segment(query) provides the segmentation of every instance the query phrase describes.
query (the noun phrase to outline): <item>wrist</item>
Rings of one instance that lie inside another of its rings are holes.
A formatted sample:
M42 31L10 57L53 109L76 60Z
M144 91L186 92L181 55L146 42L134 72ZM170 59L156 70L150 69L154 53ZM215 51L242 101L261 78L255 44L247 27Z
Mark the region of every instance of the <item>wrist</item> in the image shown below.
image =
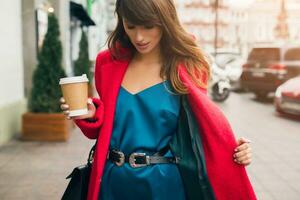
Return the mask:
M85 120L89 122L93 122L98 121L93 117L89 118L85 118Z
M87 115L85 119L89 121L95 121L95 113L97 112L92 112L94 113L89 113L88 117Z

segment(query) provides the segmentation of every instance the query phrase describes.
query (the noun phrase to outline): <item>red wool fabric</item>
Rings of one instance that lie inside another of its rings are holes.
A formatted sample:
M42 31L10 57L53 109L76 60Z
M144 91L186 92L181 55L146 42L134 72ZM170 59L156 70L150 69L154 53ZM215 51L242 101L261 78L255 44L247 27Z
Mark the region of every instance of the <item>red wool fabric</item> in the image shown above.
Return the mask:
M201 130L201 137L203 144L207 170L209 180L212 186L215 196L217 200L255 200L256 197L248 177L244 166L237 164L233 161L234 150L237 145L233 132L226 118L219 109L208 97L205 89L197 87L193 84L184 66L179 65L179 76L189 90L188 99L196 119ZM101 177L102 177L113 128L113 122L117 98L121 83L131 58L124 60L113 60L109 51L107 50L99 53L96 60L95 73L95 83L97 91L101 99L93 98L93 101L97 107L97 111L95 117L95 122L88 122L85 120L76 120L75 122L82 131L85 136L92 139L98 138L94 160L92 168L88 194L88 200L98 200L98 195L100 191Z

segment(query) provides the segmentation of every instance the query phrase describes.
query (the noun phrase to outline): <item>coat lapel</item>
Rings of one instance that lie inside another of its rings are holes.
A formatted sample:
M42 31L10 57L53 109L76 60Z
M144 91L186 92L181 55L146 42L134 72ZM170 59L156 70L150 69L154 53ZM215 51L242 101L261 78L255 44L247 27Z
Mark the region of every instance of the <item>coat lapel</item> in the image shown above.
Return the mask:
M244 166L235 163L232 156L234 152L234 149L237 145L233 132L226 118L217 106L210 100L206 94L206 90L196 87L191 80L184 66L179 66L179 76L189 91L188 97L188 101L197 123L200 130L199 135L201 138L207 170L207 174L215 195L216 199L221 200L239 200L244 199L251 200L256 199L255 195Z
M198 126L197 122L191 110L187 99L187 95L182 95L180 103L180 113L179 117L177 130L173 136L170 141L170 148L173 154L179 159L178 166L183 182L184 187L187 199L193 200L194 199L209 200L213 200L215 199L213 191L208 179L207 176L204 153L202 145L201 137L199 137L200 130Z
M125 73L131 59L121 61L113 60L107 64L103 65L99 71L101 81L100 85L101 89L100 97L105 105L104 112L104 118L103 125L100 131L98 138L98 142L94 159L92 170L92 174L94 177L90 179L90 185L97 186L90 189L88 195L88 199L98 199L98 195L100 191L101 178L102 176L104 167L106 162L106 158L110 143L111 133L112 135L114 117L117 99L121 84Z

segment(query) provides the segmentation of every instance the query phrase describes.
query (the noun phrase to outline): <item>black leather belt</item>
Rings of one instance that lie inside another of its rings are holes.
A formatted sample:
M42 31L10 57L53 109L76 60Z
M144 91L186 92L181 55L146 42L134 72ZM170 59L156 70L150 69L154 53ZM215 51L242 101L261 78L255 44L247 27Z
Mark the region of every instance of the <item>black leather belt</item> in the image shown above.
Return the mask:
M113 162L118 166L122 166L125 163L129 163L129 165L133 168L143 167L154 164L162 164L171 163L176 164L179 162L179 158L175 157L164 157L163 155L169 150L169 146L166 146L161 150L153 155L151 156L145 154L147 153L138 153L140 152L133 153L129 154L131 155L126 155L122 152L114 149L109 151L108 154L107 159Z

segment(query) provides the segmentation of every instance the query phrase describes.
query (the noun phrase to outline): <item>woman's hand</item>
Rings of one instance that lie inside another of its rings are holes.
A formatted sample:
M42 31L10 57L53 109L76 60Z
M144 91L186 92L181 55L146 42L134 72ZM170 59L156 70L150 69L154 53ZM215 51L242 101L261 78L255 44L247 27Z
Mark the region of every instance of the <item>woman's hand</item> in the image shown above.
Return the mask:
M252 150L250 146L250 140L243 138L241 138L237 140L238 146L235 150L235 152L233 156L234 157L234 161L239 164L242 164L246 166L250 164L252 160Z
M67 104L66 103L64 98L62 96L60 99L60 103L61 103L60 107L62 110L64 114L65 116L66 114L67 119L86 119L93 118L96 112L96 108L91 98L88 98L87 105L88 110L88 114L74 117L70 117L69 114L69 105Z

